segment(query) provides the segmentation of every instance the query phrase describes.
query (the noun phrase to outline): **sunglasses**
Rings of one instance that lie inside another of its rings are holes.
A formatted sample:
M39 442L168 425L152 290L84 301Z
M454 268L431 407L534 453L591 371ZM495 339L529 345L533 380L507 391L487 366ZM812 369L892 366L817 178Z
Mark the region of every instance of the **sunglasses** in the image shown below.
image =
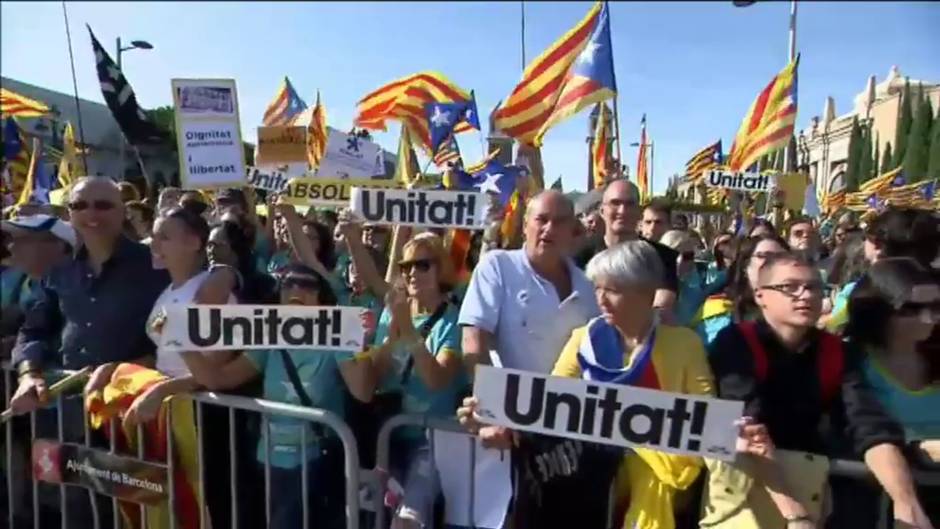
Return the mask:
M95 200L91 201L81 200L68 203L69 209L73 211L83 211L90 208L96 211L109 211L114 209L118 206L112 202L105 200Z
M305 290L319 291L321 287L321 284L319 280L311 277L295 276L286 276L281 281L281 290L287 290L297 288Z
M405 261L398 263L402 273L406 274L410 273L413 268L421 272L426 272L430 270L434 263L429 259L418 259L420 260L409 261Z

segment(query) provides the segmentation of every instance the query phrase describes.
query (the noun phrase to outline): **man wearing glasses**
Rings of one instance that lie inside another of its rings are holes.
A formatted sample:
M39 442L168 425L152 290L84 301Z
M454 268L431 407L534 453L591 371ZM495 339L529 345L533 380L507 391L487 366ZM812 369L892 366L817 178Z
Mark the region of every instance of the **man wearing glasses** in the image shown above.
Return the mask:
M71 191L69 206L71 224L81 239L81 245L75 254L49 273L35 299L26 312L12 354L18 377L18 386L10 404L15 414L33 412L48 404L49 398L44 368L77 369L107 365L112 368L98 369L89 384L103 386L108 382L114 366L121 362L132 362L153 366L154 344L147 336L145 323L156 299L170 282L166 270L154 269L149 248L125 237L123 231L125 214L119 186L113 181L102 177L86 177L76 182ZM84 424L81 398L65 400L63 404L63 436L65 440L84 442ZM230 269L213 272L200 294L203 303L224 302L236 280ZM71 522L93 524L87 494L83 490L69 488L67 494L67 515ZM98 501L99 509L110 509L111 501ZM41 432L47 436L56 434L54 430ZM39 426L43 426L44 415L40 414ZM111 520L102 514L101 521Z
M794 477L787 451L834 457L860 454L894 504L895 519L921 529L933 528L919 504L907 462L901 452L905 440L901 429L880 406L865 383L860 370L861 355L848 344L815 328L822 307L823 285L817 270L802 255L786 253L769 256L759 271L755 299L762 315L756 322L735 324L721 331L711 345L709 355L721 398L744 401L745 422L765 430L761 453L735 462L735 468L750 475L758 484L747 500L739 500L756 519L759 527L824 528L821 493L811 491L810 479ZM742 527L726 507L735 502L733 480L727 480L731 472L711 471L706 519L702 521L702 527ZM834 481L834 511L854 510ZM849 446L851 454L833 453L833 446ZM758 504L777 507L762 510ZM767 502L753 500L760 494Z

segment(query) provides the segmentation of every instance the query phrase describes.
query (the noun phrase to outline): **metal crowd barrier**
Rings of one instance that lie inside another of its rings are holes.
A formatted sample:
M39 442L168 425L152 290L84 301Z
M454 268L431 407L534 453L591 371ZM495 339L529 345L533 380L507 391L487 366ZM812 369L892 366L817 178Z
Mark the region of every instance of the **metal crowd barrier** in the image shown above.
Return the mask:
M380 430L377 443L376 470L387 473L391 462L391 442L393 431L404 426L418 426L426 429L462 433L466 432L455 419L444 419L415 415L402 414L389 418ZM830 459L829 475L861 480L874 480L874 476L863 462L850 460ZM924 486L940 486L940 470L936 471L912 468L911 472L916 484ZM878 529L891 529L893 522L890 515L890 499L882 489L880 497L880 509L881 517L878 522ZM374 529L388 529L386 509L379 505ZM475 502L473 498L476 488L475 473L470 471L470 505L469 519L474 520L473 506ZM375 496L381 500L385 493L384 479L375 483L376 489ZM471 458L469 465L471 469L475 466L476 445L474 442L471 446ZM434 436L429 434L429 441L432 464L434 460ZM433 528L433 520L429 526Z
M291 417L309 423L318 423L332 429L342 444L344 455L345 495L345 516L347 529L359 529L359 499L360 473L357 443L348 425L338 416L328 411L257 399L211 393L194 394L197 439L203 428L203 405L224 407L228 409L229 473L232 527L246 527L239 523L237 462L235 445L236 431L235 410L243 410L260 414L262 426L262 442L264 446L265 518L268 526L271 521L271 473L269 423L271 416ZM7 513L5 522L7 527L20 529L24 520L16 516L29 510L23 503L31 502L32 528L49 527L41 517L40 484L33 477L30 458L23 461L14 457L14 439L18 442L17 446L31 452L32 441L37 438L37 414L56 413L57 438L60 443L71 441L64 436L63 405L70 397L60 395L56 400L56 410L43 409L29 414L29 439L14 437L14 420L5 422L5 453L4 457ZM170 529L176 529L176 496L174 488L174 444L172 427L167 428L167 461L156 462L145 459L143 426L137 426L138 449L137 458L158 465L167 471L169 522ZM207 507L205 485L205 459L203 455L203 441L199 439L197 446L199 488L197 498L200 517L198 527L207 528ZM66 490L83 490L74 486L62 484L42 484L59 490L59 508L61 529L68 529L75 518L69 515ZM3 365L4 409L8 408L17 383L12 369ZM103 497L88 488L87 492L93 516L92 524L96 529L102 526L96 498ZM302 498L307 498L309 478L306 464L300 464ZM84 424L84 446L93 448L88 418L82 405ZM118 499L110 498L113 515L113 528L121 528ZM301 461L307 461L307 428L298 426L301 433ZM116 454L116 421L110 421L110 453ZM306 500L302 504L303 523L305 528L313 515ZM147 529L146 510L141 508L140 529ZM19 495L27 487L31 488L31 501ZM24 463L15 469L14 463Z

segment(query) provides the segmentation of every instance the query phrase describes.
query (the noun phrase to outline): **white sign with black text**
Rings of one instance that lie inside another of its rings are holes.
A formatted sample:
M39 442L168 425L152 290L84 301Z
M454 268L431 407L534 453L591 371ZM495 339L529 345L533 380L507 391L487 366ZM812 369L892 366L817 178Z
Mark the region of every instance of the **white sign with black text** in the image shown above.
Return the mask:
M240 129L236 88L234 79L172 79L171 83L174 101L175 121L182 187L186 189L209 189L225 187L239 187L245 185L245 158Z
M483 229L486 221L486 200L480 192L455 191L378 189L353 187L351 191L350 200L350 207L352 211L367 222L396 225L477 230Z
M385 174L384 151L377 143L330 128L324 156L317 170L317 175L329 178L367 178Z
M248 185L257 189L262 189L276 193L279 193L285 190L289 181L292 177L289 173L278 168L273 168L269 169L250 166L246 168L246 174Z
M264 349L318 349L336 351L361 351L364 347L364 329L361 316L364 309L356 307L282 305L173 305L167 307L166 319L162 331L163 348L173 351L194 351Z
M767 174L735 172L719 170L709 170L704 173L704 179L706 186L740 191L755 192L768 192L776 186L776 181L773 175Z
M531 372L480 365L476 369L474 392L479 401L478 414L483 422L536 433L624 447L643 447L671 453L730 460L734 459L737 431L734 422L740 418L743 410L743 403L691 395L679 394L621 385L550 376Z

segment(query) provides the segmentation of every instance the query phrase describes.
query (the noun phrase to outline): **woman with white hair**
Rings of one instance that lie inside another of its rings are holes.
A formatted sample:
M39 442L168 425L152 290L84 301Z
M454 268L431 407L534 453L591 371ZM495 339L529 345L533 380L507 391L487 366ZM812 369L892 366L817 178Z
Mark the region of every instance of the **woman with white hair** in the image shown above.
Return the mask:
M575 329L556 362L552 375L695 395L714 395L714 382L701 341L692 329L661 324L653 307L656 290L662 286L664 280L663 265L654 247L641 239L619 244L596 255L587 265L587 276L593 283L601 315L589 321L586 326ZM615 520L618 527L676 527L677 520L687 517L694 521L698 514L694 491L689 490L701 471L704 462L698 457L674 455L643 448L636 448L628 452L614 452L612 464L603 464L604 458L593 458L591 483L581 483L583 487L597 487L600 495L616 479L618 507ZM479 427L475 398L469 398L458 411L458 419L472 431ZM585 444L583 453L610 450Z

